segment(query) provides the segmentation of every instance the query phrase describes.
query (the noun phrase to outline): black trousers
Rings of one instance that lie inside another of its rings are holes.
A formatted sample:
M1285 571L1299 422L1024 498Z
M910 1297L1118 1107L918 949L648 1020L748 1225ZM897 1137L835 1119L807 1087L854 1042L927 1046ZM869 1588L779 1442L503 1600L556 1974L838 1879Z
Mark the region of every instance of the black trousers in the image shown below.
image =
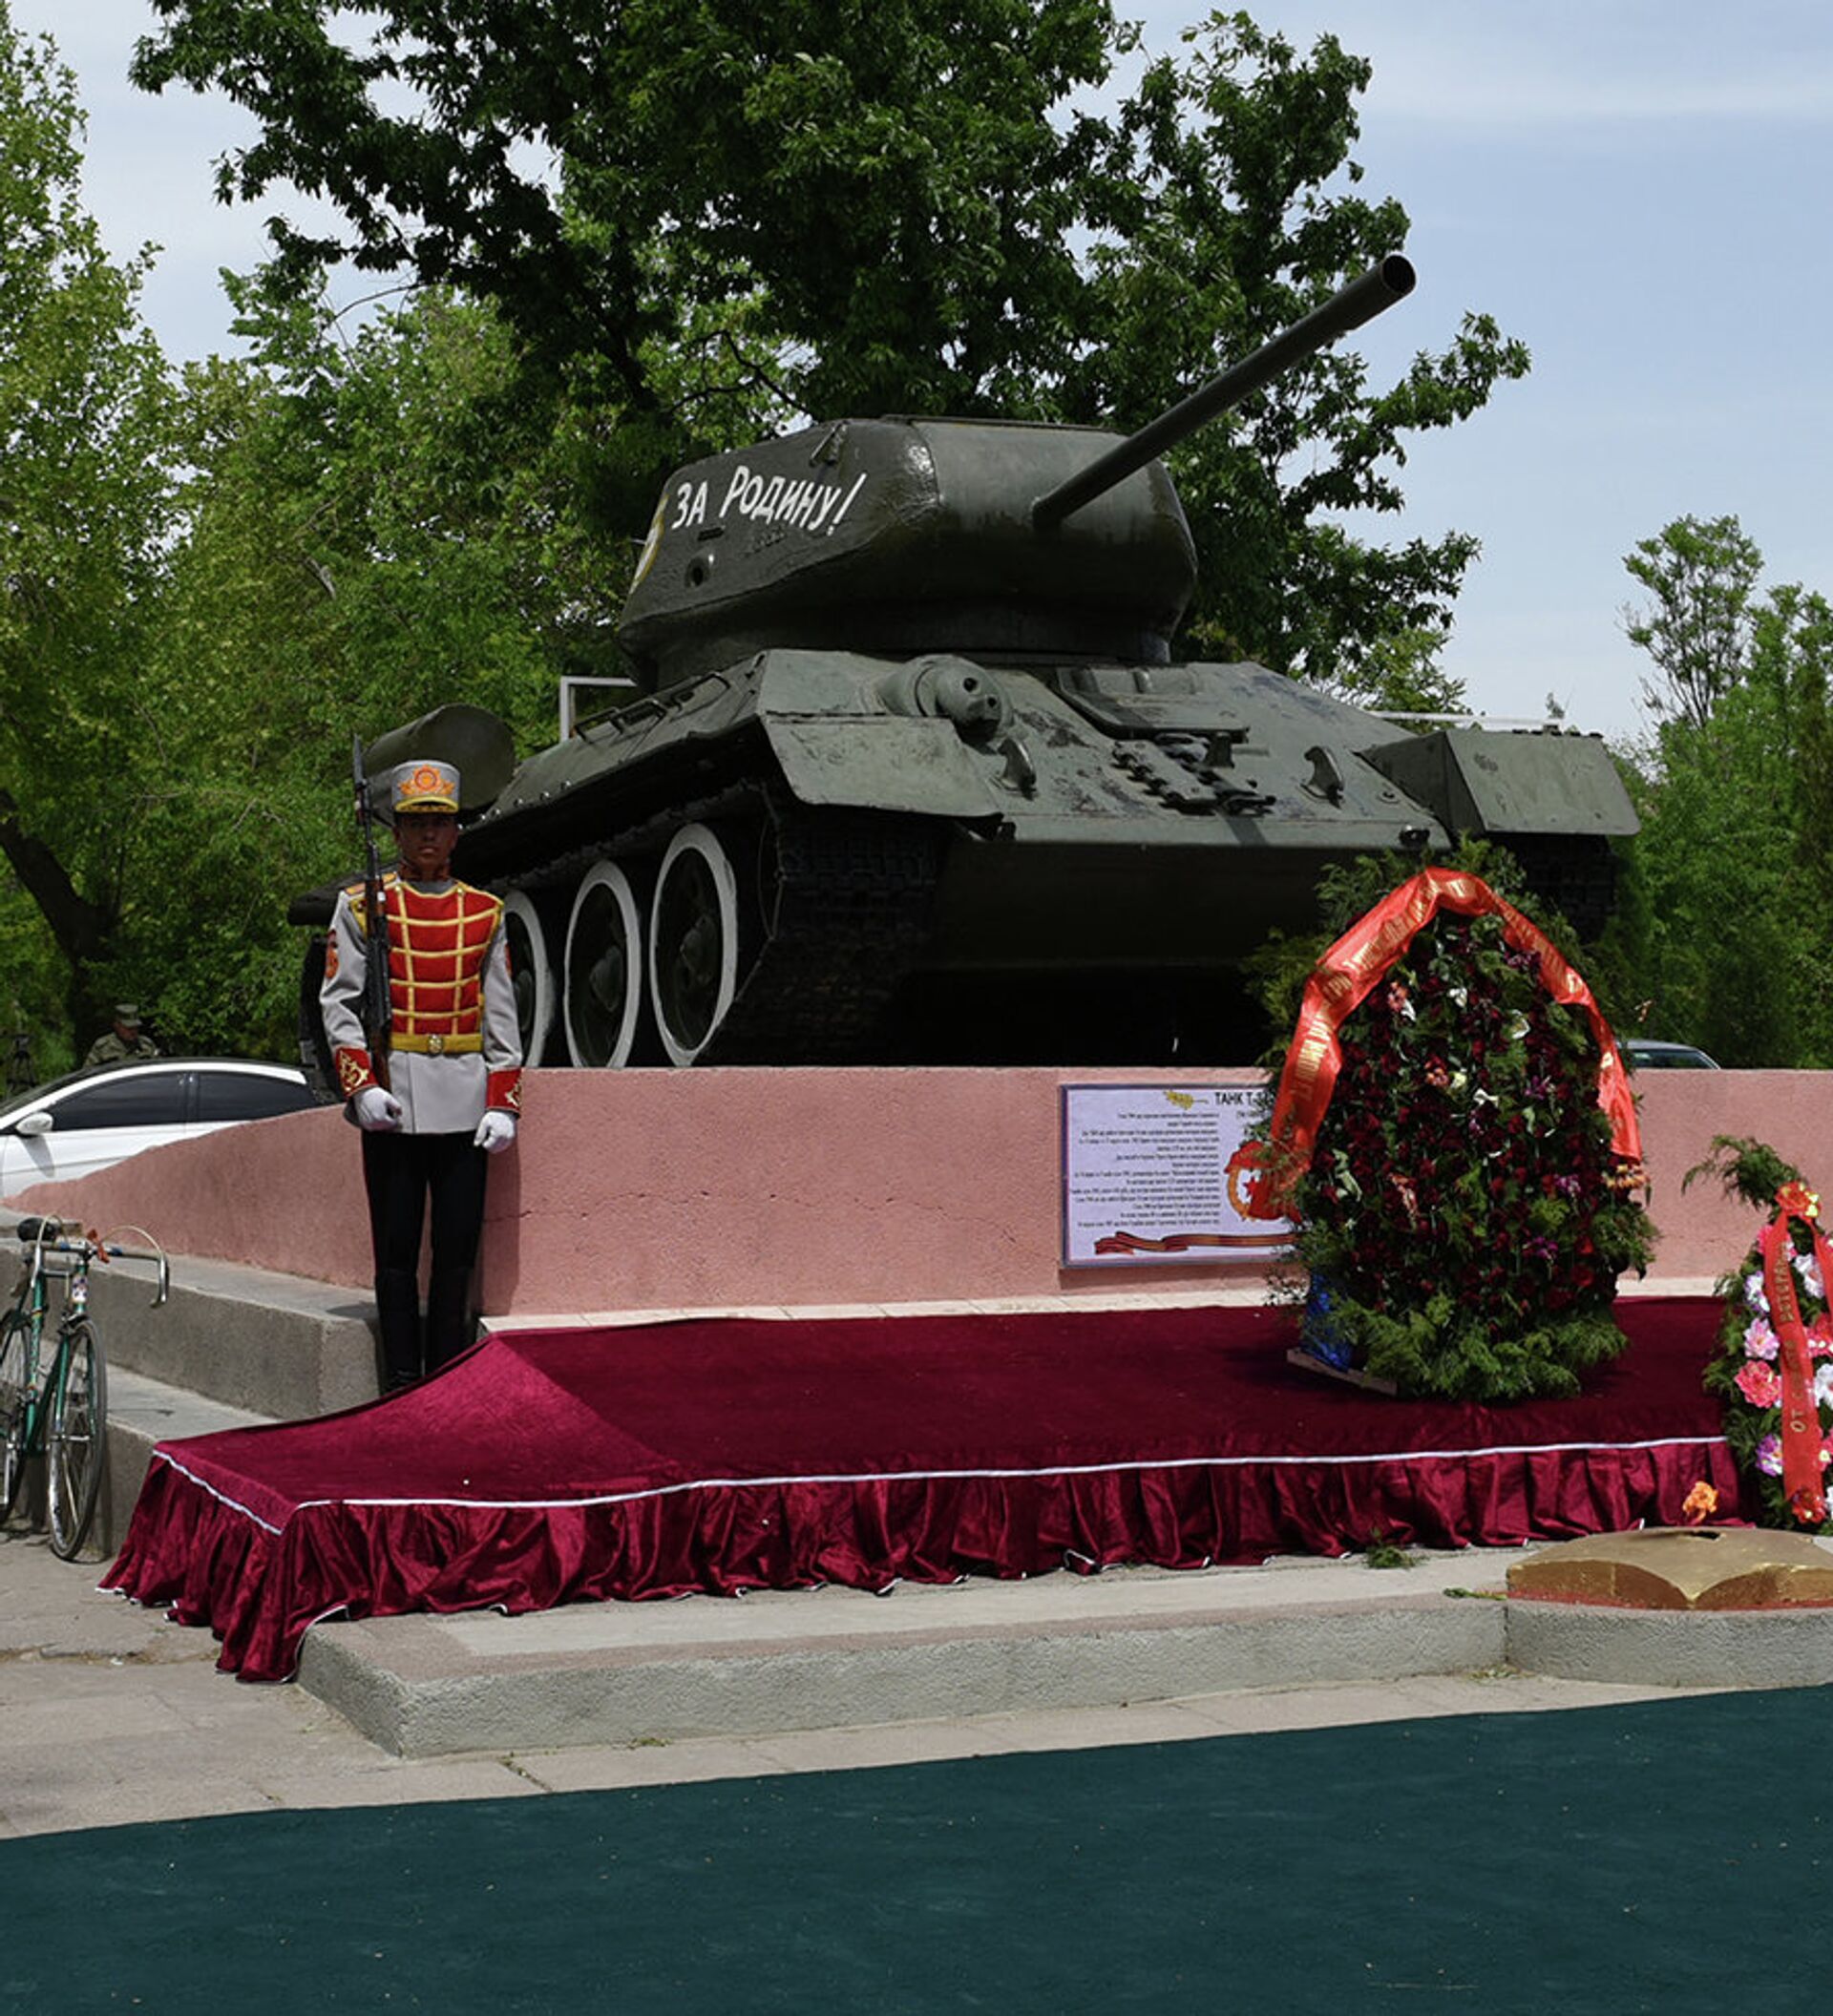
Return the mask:
M470 1283L481 1232L488 1158L470 1133L420 1134L366 1131L362 1137L363 1163L370 1223L386 1390L401 1386L443 1366L472 1342ZM422 1227L430 1219L431 1243L429 1294L423 1334L418 1285Z

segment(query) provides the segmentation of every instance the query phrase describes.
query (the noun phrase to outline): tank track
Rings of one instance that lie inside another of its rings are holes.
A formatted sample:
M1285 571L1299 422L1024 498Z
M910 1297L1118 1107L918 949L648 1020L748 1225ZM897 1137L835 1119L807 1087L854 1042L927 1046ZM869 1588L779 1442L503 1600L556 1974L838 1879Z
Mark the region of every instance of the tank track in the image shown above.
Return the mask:
M863 1061L873 1055L892 998L926 943L942 859L941 835L931 822L891 814L803 807L777 790L765 796L777 868L770 933L705 1054L704 1061Z
M762 832L761 857L772 865L767 887L740 893L752 904L759 939L727 1014L695 1062L846 1063L878 1060L887 1010L927 939L946 839L934 823L901 814L804 806L774 786L748 782L728 787L543 867L541 884L573 883L598 861L658 853L679 828L697 821L729 831L736 827Z

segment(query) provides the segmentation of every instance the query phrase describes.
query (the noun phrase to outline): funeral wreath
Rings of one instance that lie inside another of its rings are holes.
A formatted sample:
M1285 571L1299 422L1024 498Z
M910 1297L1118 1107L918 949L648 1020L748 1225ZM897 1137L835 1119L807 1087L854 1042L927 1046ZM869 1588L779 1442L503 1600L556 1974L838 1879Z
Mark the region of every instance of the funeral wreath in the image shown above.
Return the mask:
M1501 1402L1576 1392L1581 1371L1625 1348L1612 1312L1618 1274L1647 1265L1654 1233L1633 1191L1642 1180L1633 1107L1609 1029L1575 969L1547 934L1479 876L1458 869L1429 868L1394 885L1392 866L1366 862L1333 885L1337 903L1378 895L1313 967L1291 1042L1275 1055L1281 1090L1260 1152L1265 1206L1281 1206L1296 1222L1306 1348L1332 1366L1361 1371L1407 1395Z

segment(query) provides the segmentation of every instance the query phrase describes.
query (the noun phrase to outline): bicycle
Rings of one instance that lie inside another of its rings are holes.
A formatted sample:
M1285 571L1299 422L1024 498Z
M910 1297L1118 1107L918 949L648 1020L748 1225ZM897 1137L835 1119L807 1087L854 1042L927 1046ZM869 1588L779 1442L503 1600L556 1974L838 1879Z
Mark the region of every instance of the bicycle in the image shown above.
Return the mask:
M107 1388L104 1352L87 1312L91 1265L119 1259L152 1261L158 1270L153 1308L168 1299L170 1267L163 1250L137 1227L121 1228L144 1239L151 1250L135 1250L54 1219L27 1218L16 1228L27 1252L25 1268L10 1306L0 1317L0 1426L4 1427L4 1467L0 1471L0 1524L10 1520L31 1459L45 1458L48 1539L53 1552L64 1561L75 1558L93 1522L106 1463ZM45 1348L51 1280L64 1280L63 1304L50 1349Z

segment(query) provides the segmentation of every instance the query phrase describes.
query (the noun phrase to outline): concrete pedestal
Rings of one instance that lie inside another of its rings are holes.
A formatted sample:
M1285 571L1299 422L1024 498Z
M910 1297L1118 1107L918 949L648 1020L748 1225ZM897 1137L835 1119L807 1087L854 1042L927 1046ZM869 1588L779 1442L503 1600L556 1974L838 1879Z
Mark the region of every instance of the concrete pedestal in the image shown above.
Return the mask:
M521 1143L494 1166L479 1278L480 1306L488 1315L597 1315L608 1312L909 1304L1109 1294L1121 1287L1153 1295L1258 1287L1256 1263L1171 1260L1106 1270L1060 1266L1061 1088L1066 1082L1256 1083L1254 1071L1128 1072L1064 1069L746 1069L530 1073ZM101 1225L143 1224L174 1252L223 1260L368 1292L370 1265L354 1133L329 1108L247 1125L151 1153L76 1184L39 1186L12 1202ZM1833 1132L1833 1073L1650 1073L1636 1082L1659 1242L1650 1286L1695 1292L1740 1257L1756 1231L1756 1216L1705 1183L1682 1193L1682 1178L1717 1134L1757 1135L1800 1164L1812 1181L1833 1181L1818 1164Z

